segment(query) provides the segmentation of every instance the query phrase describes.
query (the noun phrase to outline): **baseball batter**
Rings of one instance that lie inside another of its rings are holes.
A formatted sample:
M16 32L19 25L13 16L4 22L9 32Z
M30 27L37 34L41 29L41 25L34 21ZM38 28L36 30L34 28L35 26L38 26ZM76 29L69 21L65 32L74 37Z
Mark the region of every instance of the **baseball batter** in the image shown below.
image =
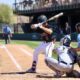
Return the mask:
M55 41L53 36L52 35L53 31L52 28L50 28L49 24L46 22L47 18L45 15L42 15L38 17L38 24L34 24L30 27L33 29L39 29L41 31L41 35L43 42L35 49L33 57L32 67L28 70L26 71L30 73L35 73L36 72L36 68L38 60L38 56L40 52L41 54L41 52L45 54L45 55L49 53L50 54L51 54L54 47L54 41ZM42 22L45 22L43 25Z

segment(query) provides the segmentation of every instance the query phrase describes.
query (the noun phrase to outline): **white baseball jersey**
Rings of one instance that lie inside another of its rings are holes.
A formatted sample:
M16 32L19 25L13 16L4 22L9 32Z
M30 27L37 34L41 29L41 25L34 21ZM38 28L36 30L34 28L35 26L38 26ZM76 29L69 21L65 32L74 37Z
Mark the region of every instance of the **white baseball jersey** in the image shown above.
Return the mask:
M59 48L56 48L56 51L59 56L59 61L63 61L68 64L72 63L72 61L68 53L68 47L64 46L60 46Z

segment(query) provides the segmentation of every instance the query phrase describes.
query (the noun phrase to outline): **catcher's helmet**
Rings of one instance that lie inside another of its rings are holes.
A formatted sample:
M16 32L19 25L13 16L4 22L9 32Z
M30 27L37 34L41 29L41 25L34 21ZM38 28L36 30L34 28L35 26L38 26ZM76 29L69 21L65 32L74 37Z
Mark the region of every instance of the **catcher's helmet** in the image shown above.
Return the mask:
M63 44L64 46L68 46L69 48L71 41L68 37L65 37L63 40Z
M38 17L38 22L43 23L41 22L46 22L47 21L47 17L44 15L42 15Z

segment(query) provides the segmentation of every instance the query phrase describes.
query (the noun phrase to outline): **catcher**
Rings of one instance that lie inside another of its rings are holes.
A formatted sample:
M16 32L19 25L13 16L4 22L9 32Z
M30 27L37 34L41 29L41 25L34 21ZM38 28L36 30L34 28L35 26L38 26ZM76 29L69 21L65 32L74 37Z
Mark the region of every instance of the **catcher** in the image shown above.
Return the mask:
M79 57L74 49L70 47L71 40L67 37L64 37L63 41L63 45L62 45L59 47L53 50L54 52L58 54L58 59L54 59L56 58L52 57L52 54L51 57L49 56L46 57L45 61L48 67L52 69L54 71L55 71L56 74L53 76L58 77L60 77L64 74L66 74L67 77L80 77L80 73L78 71L74 70L74 64L77 63L78 63L78 64L80 68L80 57Z
M40 33L43 41L35 50L33 55L33 62L32 62L32 65L31 68L28 70L26 72L28 73L35 73L36 71L37 62L38 62L38 56L40 52L44 53L44 54L48 54L48 53L51 54L52 51L54 47L54 37L52 36L53 31L49 24L46 22L47 21L47 17L45 15L42 15L38 17L38 24L34 24L31 26L32 29L38 30L42 32ZM44 21L45 23L43 23ZM43 23L43 24L42 24Z

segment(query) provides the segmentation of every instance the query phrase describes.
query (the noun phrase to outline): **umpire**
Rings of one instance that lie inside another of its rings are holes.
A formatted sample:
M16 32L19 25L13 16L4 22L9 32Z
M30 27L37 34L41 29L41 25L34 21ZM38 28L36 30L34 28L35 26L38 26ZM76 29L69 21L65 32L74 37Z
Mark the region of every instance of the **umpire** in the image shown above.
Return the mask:
M9 44L11 40L12 35L10 27L6 24L3 26L3 36L5 40L5 44Z

